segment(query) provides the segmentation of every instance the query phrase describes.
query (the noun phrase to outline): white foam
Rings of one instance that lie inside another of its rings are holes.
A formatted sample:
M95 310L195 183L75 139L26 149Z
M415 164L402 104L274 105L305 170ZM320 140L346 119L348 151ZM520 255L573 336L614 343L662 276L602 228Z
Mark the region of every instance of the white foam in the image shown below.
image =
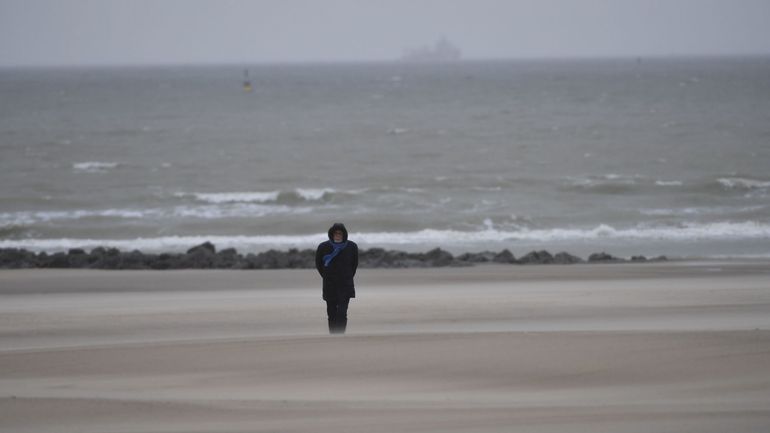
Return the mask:
M658 186L682 186L684 182L680 181L672 181L656 180L655 184Z
M118 163L112 162L106 162L89 161L85 162L81 162L73 163L73 168L76 172L97 173L102 173L106 172L110 169L115 169L118 165Z
M737 214L754 212L764 209L766 206L758 205L756 206L734 207L723 206L715 207L692 207L673 209L666 208L644 209L640 209L639 212L645 215L654 216L680 216L703 215L716 215Z
M726 178L720 178L716 180L724 187L730 189L759 189L770 188L770 181L766 181L747 178L735 177L730 177Z
M472 187L472 190L480 191L497 192L502 191L503 188L500 186L497 186L493 187Z
M331 188L313 189L298 188L294 191L302 198L309 201L316 201L321 199L327 194L331 194L336 192L336 190Z
M490 246L519 241L539 242L608 240L677 241L700 241L758 239L770 239L770 224L753 222L735 223L727 222L701 224L690 223L679 226L637 227L619 229L603 224L590 228L572 228L500 230L494 228L493 224L487 224L485 229L473 231L427 229L409 232L356 232L350 234L350 238L360 243L372 246L399 246L404 245L449 247L453 246L480 243ZM131 239L54 239L0 240L0 248L24 248L40 251L60 251L72 248L90 249L98 246L113 247L123 250L138 249L148 252L167 251L181 251L207 241L214 243L219 249L232 247L244 252L264 250L268 248L313 248L328 237L326 233L317 234L244 236L173 236Z
M315 234L317 235L295 236L171 236L147 238L123 239L79 239L71 238L49 239L9 240L0 240L0 248L24 248L35 251L45 251L49 252L64 251L73 248L78 248L89 250L97 247L116 248L126 251L138 249L144 252L173 252L185 251L191 247L208 241L213 243L218 249L237 248L242 252L258 250L265 246L301 246L305 248L315 247L319 243L329 238L327 234Z
M238 203L265 203L278 201L281 196L282 192L278 190L274 191L229 192L210 193L194 192L190 193L184 192L180 192L173 194L177 197L193 197L199 201L215 204ZM293 192L300 198L307 201L317 201L322 199L328 194L333 194L339 192L335 189L331 188L296 188ZM351 190L344 192L348 194L360 194L366 190Z
M99 217L112 218L140 218L164 215L161 211L154 209L139 210L133 209L106 209L104 210L83 210L61 211L38 211L34 212L26 211L0 214L0 225L29 225L42 222L49 222L61 220L74 220Z
M283 205L266 205L247 203L239 203L229 206L212 205L202 206L179 206L174 208L166 214L171 217L197 218L204 219L237 218L251 218L260 217L277 214L303 214L311 212L313 209L309 207L294 207Z
M498 230L489 227L485 230L469 232L450 230L440 230L430 229L414 232L355 233L355 237L372 244L432 244L443 245L481 242L486 243L496 243L521 240L541 242L564 241L576 241L600 239L655 240L675 240L682 241L705 240L770 238L770 225L753 222L735 223L725 222L702 224L690 223L679 226L639 227L620 229L604 224L589 229L579 228L529 229L523 228L514 231Z
M611 173L610 174L606 174L602 177L605 179L610 180L616 180L625 178L625 176L618 174Z
M589 187L611 185L635 185L638 181L644 179L639 175L628 175L612 173L610 173L597 176L594 175L577 177L570 176L565 178L571 184L574 186L585 187Z
M172 208L124 209L53 211L29 211L6 213L0 213L0 227L15 226L26 226L41 223L78 220L92 218L138 219L189 218L211 219L228 218L251 218L277 214L305 214L310 212L314 209L310 207L293 207L285 205L267 205L248 203L235 203L227 206L217 205L177 206Z
M250 202L263 203L277 201L281 191L269 191L267 192L234 192L212 193L177 193L176 196L181 197L192 196L201 201L214 204L229 203L246 203Z

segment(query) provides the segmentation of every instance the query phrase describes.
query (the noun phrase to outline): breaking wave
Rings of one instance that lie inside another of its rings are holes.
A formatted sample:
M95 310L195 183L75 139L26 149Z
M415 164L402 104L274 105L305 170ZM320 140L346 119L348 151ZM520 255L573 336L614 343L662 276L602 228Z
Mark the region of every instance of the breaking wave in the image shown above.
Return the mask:
M331 188L298 188L293 190L285 191L276 190L272 191L236 192L207 193L195 192L190 193L184 192L175 193L174 196L181 198L191 197L197 201L214 204L233 203L286 203L327 201L340 196L361 194L362 190L351 190L341 191Z
M214 219L224 218L255 217L277 214L302 214L311 212L313 207L297 207L282 205L265 205L249 203L238 203L227 206L216 205L180 206L168 208L133 209L78 210L64 211L37 211L0 213L0 227L23 226L60 221L69 221L96 218L131 219L138 219L187 218Z
M85 162L81 162L73 163L72 167L75 172L90 173L105 173L111 169L118 167L118 163L112 162L106 162L89 161Z
M404 246L451 247L457 245L482 244L489 247L518 241L537 242L609 240L682 241L699 241L761 239L770 239L770 224L755 222L717 222L713 223L687 223L676 226L662 226L618 228L603 224L590 228L568 228L501 230L488 226L484 230L470 231L427 229L409 232L352 232L349 237L366 246ZM219 249L232 247L244 252L264 250L268 248L313 248L328 237L326 233L316 234L247 236L172 236L130 239L17 239L0 241L0 248L23 248L40 251L59 251L75 248L91 249L99 246L141 250L149 252L168 251L181 251L207 241L214 243Z
M764 210L767 206L759 205L754 206L734 207L725 206L705 207L697 207L675 208L676 209L666 208L640 209L639 213L650 216L685 216L733 215L750 213Z
M681 181L672 181L660 180L656 180L654 185L661 186L683 186L683 182Z
M239 192L217 193L176 193L175 196L180 197L193 197L199 201L216 204L226 203L251 202L260 203L273 202L277 201L280 193L280 191L271 191L267 192Z
M726 177L717 179L717 182L726 189L730 189L749 190L770 188L770 181L738 177Z

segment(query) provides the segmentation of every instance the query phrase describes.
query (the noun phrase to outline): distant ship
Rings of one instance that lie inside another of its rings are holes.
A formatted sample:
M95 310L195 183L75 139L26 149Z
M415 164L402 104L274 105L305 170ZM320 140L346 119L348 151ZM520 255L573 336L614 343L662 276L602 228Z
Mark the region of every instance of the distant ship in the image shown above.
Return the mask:
M414 49L407 49L402 56L402 60L412 62L437 62L458 61L461 57L461 53L460 49L449 41L444 36L441 39L435 42L433 46L426 46Z
M243 88L245 92L250 92L252 91L252 87L251 82L249 78L249 74L248 69L244 69L244 77Z

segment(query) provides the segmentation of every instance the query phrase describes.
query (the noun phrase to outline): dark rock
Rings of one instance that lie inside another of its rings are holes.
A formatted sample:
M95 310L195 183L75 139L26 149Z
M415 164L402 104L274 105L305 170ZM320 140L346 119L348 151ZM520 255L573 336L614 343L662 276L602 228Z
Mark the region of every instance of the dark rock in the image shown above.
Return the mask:
M90 265L89 256L84 250L80 249L70 249L68 252L68 260L70 268L85 268Z
M233 248L227 248L217 253L214 262L214 267L222 269L227 269L238 268L240 263L243 259L243 257L237 253L237 251Z
M99 247L92 250L88 259L90 267L100 269L119 269L121 261L121 252L115 248L106 249L102 247Z
M385 250L381 248L372 248L368 250L359 251L359 266L365 268L384 268L407 267L414 267L423 262L414 258L404 252L399 251Z
M204 250L211 253L211 254L215 254L216 250L215 246L211 243L207 241L207 242L191 248L187 251L187 254L194 254L200 251Z
M363 249L359 251L359 267L370 268L375 267L382 259L385 253L385 250L381 248L372 248L368 249Z
M180 255L176 254L165 253L161 253L147 264L152 269L156 270L179 269Z
M254 268L259 269L281 269L288 268L289 261L287 253L271 249L271 250L257 254L254 260Z
M0 249L0 269L19 268L83 268L106 269L184 269L188 268L205 269L213 268L224 269L306 269L315 267L315 249L290 249L286 251L271 250L256 254L240 255L233 247L217 252L213 244L206 242L189 249L186 253L145 254L137 250L126 253L114 248L95 247L90 253L76 248L50 255L44 252L37 254L21 249ZM359 268L394 268L468 266L478 263L563 264L584 263L583 259L563 251L553 256L547 250L533 251L518 259L507 249L497 253L490 251L463 254L456 257L441 248L436 248L424 253L409 253L402 251L372 248L359 251ZM627 262L625 260L603 252L591 254L587 261L592 263L606 263ZM648 259L643 256L632 256L630 262L667 261L666 255Z
M209 242L205 242L205 243L189 249L186 254L181 257L179 263L181 268L206 269L214 267L214 263L216 259L216 250L214 245Z
M58 252L49 256L48 257L43 267L54 268L69 268L69 259L68 255L62 252Z
M553 264L576 264L584 262L582 258L570 254L566 252L560 252L553 256Z
M497 254L493 252L489 251L485 251L478 253L465 253L460 255L455 258L459 261L472 264L475 263L480 263L491 262Z
M365 268L382 268L393 267L394 262L396 259L393 251L387 251L381 248L371 248L371 249L359 251L359 266Z
M550 264L554 262L554 258L548 251L543 250L539 251L533 251L520 258L517 263L526 264Z
M120 260L119 269L149 269L148 263L148 259L141 251L137 250L132 251L127 253L121 253Z
M500 263L509 264L516 263L516 258L508 249L504 249L504 250L497 254L491 260L496 263Z
M436 248L424 254L424 261L426 266L435 267L443 267L451 265L454 261L454 258L452 254L446 251L439 248Z
M594 253L589 256L588 262L593 263L615 263L624 261L622 259L603 252L599 253Z
M257 261L257 257L254 253L249 253L243 258L243 262L241 264L241 269L257 269L256 265Z
M385 267L398 268L403 268L426 267L425 255L420 253L412 253L412 254L400 251L388 251L385 258Z
M34 268L39 266L39 258L33 253L23 249L14 249L0 249L0 268L10 269L29 268Z
M309 249L301 250L295 249L291 249L287 252L288 268L298 269L315 268L315 251Z

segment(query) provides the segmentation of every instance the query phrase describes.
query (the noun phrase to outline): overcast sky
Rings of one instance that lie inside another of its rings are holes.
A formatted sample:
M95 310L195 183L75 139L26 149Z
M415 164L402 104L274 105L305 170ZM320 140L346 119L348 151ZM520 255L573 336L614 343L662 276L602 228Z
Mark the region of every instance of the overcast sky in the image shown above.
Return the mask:
M675 55L770 54L770 0L317 0L0 0L0 66L47 65L221 63L347 61L398 59L404 50L430 44L443 35L462 49L464 58L582 57Z

